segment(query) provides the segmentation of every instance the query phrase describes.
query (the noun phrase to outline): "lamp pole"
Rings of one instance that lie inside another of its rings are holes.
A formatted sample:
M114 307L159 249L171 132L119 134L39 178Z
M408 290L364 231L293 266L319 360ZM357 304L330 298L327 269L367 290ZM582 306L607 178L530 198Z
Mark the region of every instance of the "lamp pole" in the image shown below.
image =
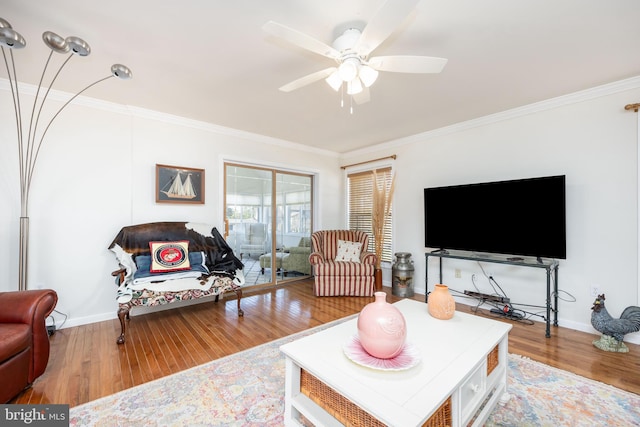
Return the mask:
M44 42L51 50L43 69L34 99L33 105L25 138L17 74L12 50L24 48L26 44L25 39L17 32L11 26L6 20L0 17L0 46L7 72L12 98L15 115L19 160L21 209L20 218L19 265L19 290L27 290L27 275L29 232L29 218L28 214L29 194L32 179L39 153L45 136L51 125L65 107L81 94L98 83L114 77L122 79L130 79L132 74L129 68L121 64L114 64L111 68L111 74L90 84L75 94L53 115L40 135L37 132L41 112L53 84L64 67L73 56L88 56L92 50L86 41L74 36L64 38L50 31L44 32L42 37ZM50 61L54 53L70 54L60 66L47 86L43 86L43 81ZM46 89L43 97L39 97L41 89Z

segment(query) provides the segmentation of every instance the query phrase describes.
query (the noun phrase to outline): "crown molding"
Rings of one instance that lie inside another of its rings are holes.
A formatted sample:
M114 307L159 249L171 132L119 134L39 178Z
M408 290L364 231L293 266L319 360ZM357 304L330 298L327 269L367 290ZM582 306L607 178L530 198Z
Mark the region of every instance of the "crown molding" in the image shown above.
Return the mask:
M79 96L74 100L74 104L90 108L173 124L231 137L249 140L253 142L263 143L285 148L298 150L330 157L344 159L429 140L454 133L482 126L557 108L617 93L628 90L640 88L640 76L626 79L515 108L421 133L345 153L340 153L308 146L298 143L235 129L147 109L110 102L84 96ZM65 103L73 94L52 89L49 93L48 97L53 100ZM21 94L35 96L37 87L33 85L21 83L20 88ZM0 90L10 92L10 87L7 79L1 78L0 83Z
M127 107L124 105L79 95L71 104L98 109L114 113L127 114ZM50 89L47 95L47 100L50 100L64 103L74 96L74 94L54 89ZM37 92L37 86L19 82L19 93L21 96L28 95L34 97ZM8 80L4 78L0 78L0 90L2 90L11 93L11 88ZM41 90L40 98L42 95L42 88Z
M127 111L135 117L159 121L165 123L188 127L190 128L255 142L268 144L285 148L298 150L330 157L338 158L339 154L335 152L308 146L298 143L249 132L222 126L211 123L195 120L143 108L128 106Z
M628 90L640 88L640 76L622 80L557 97L485 116L402 138L382 143L372 146L342 154L342 159L373 153L406 145L425 141L447 135L482 126L557 108L563 106L574 104Z
M339 158L340 154L336 152L312 147L298 143L222 126L211 123L196 120L148 109L110 102L80 95L73 101L74 105L121 114L143 119L153 120L161 122L231 137L248 140L254 142L268 144L288 149L293 149L329 157ZM48 94L48 99L59 102L67 102L74 94L53 89ZM28 84L20 83L20 95L36 96L37 86ZM11 88L7 79L0 78L0 90L10 92Z

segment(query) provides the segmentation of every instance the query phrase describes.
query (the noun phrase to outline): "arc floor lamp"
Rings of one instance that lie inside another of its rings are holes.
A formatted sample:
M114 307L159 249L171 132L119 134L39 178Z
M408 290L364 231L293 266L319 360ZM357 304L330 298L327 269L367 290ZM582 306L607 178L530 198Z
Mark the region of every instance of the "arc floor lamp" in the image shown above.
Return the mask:
M44 42L51 50L44 66L36 92L28 123L23 121L18 82L13 54L13 50L26 47L26 40L17 32L11 26L6 20L0 17L0 45L7 72L14 107L16 124L19 162L21 211L20 222L19 269L19 290L27 290L27 274L29 231L29 221L28 212L29 192L34 171L40 150L45 136L50 126L64 108L78 96L96 84L113 77L117 77L121 79L130 79L132 74L129 68L121 64L114 64L111 68L111 74L90 84L71 97L49 120L44 129L39 132L38 127L43 106L52 87L59 74L73 56L88 56L91 51L89 44L81 38L73 36L64 38L50 31L44 32L42 36ZM54 53L69 54L53 76L48 86L43 85L44 78L51 59ZM40 96L41 90L45 93Z

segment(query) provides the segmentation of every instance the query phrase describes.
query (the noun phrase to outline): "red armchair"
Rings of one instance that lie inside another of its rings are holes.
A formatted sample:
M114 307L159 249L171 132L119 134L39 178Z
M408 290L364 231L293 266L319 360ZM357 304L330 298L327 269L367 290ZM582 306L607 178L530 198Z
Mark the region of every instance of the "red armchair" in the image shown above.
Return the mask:
M52 290L26 290L28 291L0 292L0 348L0 377L2 384L0 388L0 403L4 404L8 402L35 381L45 370L48 363L50 346L45 321L46 317L53 311L57 302L57 293Z

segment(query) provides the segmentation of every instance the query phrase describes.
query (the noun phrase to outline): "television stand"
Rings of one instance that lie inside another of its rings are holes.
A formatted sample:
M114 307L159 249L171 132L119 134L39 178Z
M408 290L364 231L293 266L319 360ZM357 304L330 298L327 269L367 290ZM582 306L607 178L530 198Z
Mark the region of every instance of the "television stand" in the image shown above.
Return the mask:
M425 284L426 302L428 302L429 290L428 272L429 266L429 257L435 257L439 258L439 283L442 283L442 259L445 258L466 260L480 262L487 262L525 267L542 268L546 270L546 326L545 335L548 339L551 335L550 330L551 313L553 312L553 325L558 327L558 271L559 265L558 261L554 259L550 260L543 259L539 257L535 259L515 257L508 257L497 255L490 255L486 254L478 255L470 252L445 250L437 250L430 252L426 252L425 255L426 264L425 269ZM553 293L552 290L552 282L553 284Z

